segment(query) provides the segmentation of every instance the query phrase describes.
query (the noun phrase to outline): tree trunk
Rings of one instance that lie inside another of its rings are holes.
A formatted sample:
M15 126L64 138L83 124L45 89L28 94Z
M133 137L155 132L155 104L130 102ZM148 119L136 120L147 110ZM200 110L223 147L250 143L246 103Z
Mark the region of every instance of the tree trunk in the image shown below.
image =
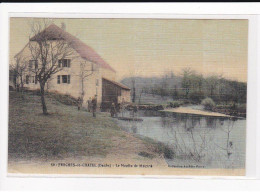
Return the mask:
M21 81L19 90L21 90L22 92L23 88L23 79L21 74L20 79L20 83Z
M136 94L135 87L135 81L133 78L132 83L133 89L132 98L132 102L135 103Z
M48 114L46 105L45 100L45 88L44 90L45 83L41 83L40 86L41 101L42 105L42 110L44 115L47 115Z
M81 82L82 85L81 96L83 100L84 94L84 78L81 78L81 80L82 84Z
M140 104L143 91L144 90L142 90L139 97L139 101L138 104Z
M132 102L135 102L136 93L135 92L135 87L133 87L133 93Z

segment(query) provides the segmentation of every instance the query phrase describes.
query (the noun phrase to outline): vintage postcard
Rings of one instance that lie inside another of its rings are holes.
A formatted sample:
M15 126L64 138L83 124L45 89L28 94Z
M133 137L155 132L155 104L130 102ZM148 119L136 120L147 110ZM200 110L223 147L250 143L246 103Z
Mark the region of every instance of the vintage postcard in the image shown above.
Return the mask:
M248 51L248 19L172 19L144 18L50 18L10 17L9 63L9 119L8 142L8 173L13 174L40 174L129 175L182 175L245 176L246 146L247 71Z

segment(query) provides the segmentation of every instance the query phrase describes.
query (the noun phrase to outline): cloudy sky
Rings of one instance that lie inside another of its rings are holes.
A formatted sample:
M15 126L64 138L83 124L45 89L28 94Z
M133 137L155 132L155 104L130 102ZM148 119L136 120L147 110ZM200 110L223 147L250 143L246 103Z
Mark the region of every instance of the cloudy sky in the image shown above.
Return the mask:
M206 76L216 74L220 74L227 78L240 81L247 81L247 60L248 20L184 20L162 19L54 19L53 22L60 27L63 21L66 26L66 31L75 36L91 47L108 63L117 71L117 80L130 76L161 76L171 71L177 75L181 74L183 68L189 67L194 70ZM14 55L20 51L28 41L30 33L30 28L29 23L33 20L30 18L10 18L10 60L12 61Z

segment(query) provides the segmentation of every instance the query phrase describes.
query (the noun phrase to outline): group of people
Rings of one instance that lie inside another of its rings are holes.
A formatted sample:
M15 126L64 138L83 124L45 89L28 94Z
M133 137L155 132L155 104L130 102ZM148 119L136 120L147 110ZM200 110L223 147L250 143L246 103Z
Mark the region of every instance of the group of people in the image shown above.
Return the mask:
M117 117L117 115L121 110L121 104L116 102L112 102L110 107L110 111L111 117Z
M91 96L87 102L87 108L88 112L92 112L94 118L95 116L96 118L97 104L97 95L95 95L95 96L91 98ZM110 107L110 111L111 117L117 117L118 113L121 112L122 109L124 104L124 99L122 103L123 104L121 104L117 102L112 102ZM77 101L78 105L78 110L80 110L82 106L83 102L83 98L82 97L78 97Z
M97 103L97 95L95 95L95 96L91 98L91 96L88 101L87 99L87 103L88 107L87 108L88 112L92 112L94 118L95 116L96 118ZM82 106L83 102L83 98L79 97L78 98L77 100L78 104L78 109L79 111Z

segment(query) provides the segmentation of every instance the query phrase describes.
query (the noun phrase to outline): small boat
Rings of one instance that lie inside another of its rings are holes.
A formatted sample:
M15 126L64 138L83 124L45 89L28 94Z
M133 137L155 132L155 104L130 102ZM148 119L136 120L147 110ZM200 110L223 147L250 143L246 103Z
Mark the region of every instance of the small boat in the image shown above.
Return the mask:
M128 117L117 117L118 120L131 121L136 121L140 122L144 120L140 118Z

